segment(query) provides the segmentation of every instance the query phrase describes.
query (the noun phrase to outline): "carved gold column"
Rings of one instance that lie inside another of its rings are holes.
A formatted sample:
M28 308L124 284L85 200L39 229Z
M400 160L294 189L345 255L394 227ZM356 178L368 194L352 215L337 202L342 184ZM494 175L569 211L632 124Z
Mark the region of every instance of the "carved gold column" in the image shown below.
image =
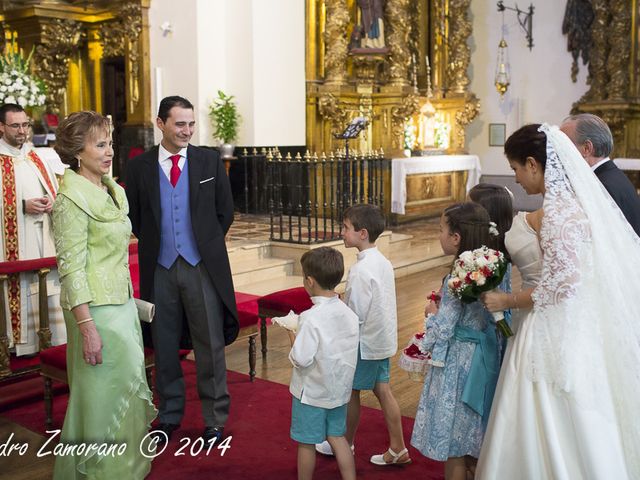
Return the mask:
M40 44L36 47L33 59L36 74L45 82L47 89L47 106L51 111L66 114L66 88L69 72L69 65L71 57L78 50L83 35L82 24L74 20L53 18L55 19L48 19L42 23Z
M610 35L609 28L609 23L608 0L593 0L592 5L595 15L591 30L592 46L590 52L589 65L588 67L590 88L580 101L587 101L591 99L605 99L607 95L606 92L606 86L608 81L606 69L606 64L609 51L608 36Z
M348 51L347 29L349 24L350 18L346 0L326 0L326 22L324 36L325 46L326 44L324 61L325 81L325 86L341 86L346 84L346 62Z
M436 0L431 4L430 15L430 20L429 24L432 31L431 36L433 40L433 56L431 59L433 76L432 81L435 95L441 94L447 91L447 67L449 63L448 48L447 49L449 32L447 20L447 14L448 4L447 0Z
M472 26L468 16L471 0L449 0L449 14L450 28L449 43L450 47L449 56L450 60L448 64L448 81L454 93L462 94L466 92L469 81L467 74L467 70L470 62L470 50L467 43L472 31Z
M409 13L409 0L388 0L386 8L386 12L391 33L388 36L388 44L391 53L390 58L390 82L392 86L398 86L402 87L409 86L409 75L408 70L411 60L411 56L409 48L409 38L411 31L411 21Z
M631 12L628 1L614 1L610 3L610 15L611 20L608 30L610 50L615 54L610 55L605 65L607 74L609 80L607 88L608 92L608 98L612 100L623 100L627 98L629 91L629 73L630 51L631 43L629 37L631 30Z

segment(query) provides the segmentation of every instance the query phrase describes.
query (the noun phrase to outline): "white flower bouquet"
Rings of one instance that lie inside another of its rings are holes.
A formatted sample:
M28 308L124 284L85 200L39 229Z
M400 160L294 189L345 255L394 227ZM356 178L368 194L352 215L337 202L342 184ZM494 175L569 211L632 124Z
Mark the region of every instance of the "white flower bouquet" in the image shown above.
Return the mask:
M471 303L477 301L481 294L494 289L499 286L507 270L507 262L502 252L483 246L472 251L465 251L455 260L453 269L447 285L452 295L459 299L464 303ZM493 312L492 314L498 328L505 338L514 335L511 329L505 320L502 312Z
M46 100L44 83L39 79L29 73L29 66L33 52L33 50L26 60L18 50L14 40L11 45L7 45L4 55L0 56L0 104L10 103L18 104L23 107L36 107L44 105Z

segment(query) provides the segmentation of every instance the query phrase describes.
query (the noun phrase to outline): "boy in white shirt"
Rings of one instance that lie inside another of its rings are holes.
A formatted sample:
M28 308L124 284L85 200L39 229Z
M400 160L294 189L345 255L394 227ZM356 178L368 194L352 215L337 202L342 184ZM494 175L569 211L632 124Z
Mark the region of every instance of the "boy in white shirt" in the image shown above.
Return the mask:
M411 462L403 437L400 409L389 386L390 358L397 352L397 316L394 271L391 264L377 248L374 243L385 228L384 216L378 207L367 204L359 204L349 208L343 213L342 236L346 247L354 247L358 249L358 261L349 271L346 287L345 302L358 316L360 324L360 341L358 358L351 397L348 407L346 439L352 446L360 417L360 390L373 390L381 406L390 437L390 446L385 453L371 456L370 461L377 465L405 465ZM318 452L328 455L333 455L330 445L325 442L315 447Z
M312 479L315 466L315 444L327 440L335 453L342 479L356 479L355 464L349 445L344 436L346 429L347 403L350 397L357 358L359 329L357 315L339 299L334 289L341 281L344 271L343 254L327 246L305 252L301 259L305 289L315 305L300 315L298 331L289 356L294 367L289 390L293 396L290 437L298 443L298 479Z

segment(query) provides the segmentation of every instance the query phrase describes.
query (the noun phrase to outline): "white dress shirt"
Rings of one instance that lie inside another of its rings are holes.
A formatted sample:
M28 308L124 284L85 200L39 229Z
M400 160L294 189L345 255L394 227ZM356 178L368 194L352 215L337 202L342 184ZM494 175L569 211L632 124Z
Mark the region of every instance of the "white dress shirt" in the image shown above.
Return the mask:
M359 252L357 257L358 261L351 267L347 278L345 296L345 302L358 316L360 323L360 348L362 359L367 360L376 360L388 358L394 355L397 350L397 315L395 285L393 267L389 261L377 248L373 247Z
M609 157L605 157L605 158L601 160L597 163L595 165L591 166L592 171L595 171L600 166L610 160L610 158Z
M304 404L329 409L335 408L348 403L351 393L357 359L358 337L358 317L337 296L330 297L315 296L311 298L314 306L300 315L298 333L288 358L294 366L289 391Z
M167 178L170 180L170 171L173 164L170 157L174 155L163 147L161 143L159 146L159 157L158 159L161 167ZM181 157L178 162L178 166L181 172L184 166L186 159L187 152L187 148L182 148L178 153Z

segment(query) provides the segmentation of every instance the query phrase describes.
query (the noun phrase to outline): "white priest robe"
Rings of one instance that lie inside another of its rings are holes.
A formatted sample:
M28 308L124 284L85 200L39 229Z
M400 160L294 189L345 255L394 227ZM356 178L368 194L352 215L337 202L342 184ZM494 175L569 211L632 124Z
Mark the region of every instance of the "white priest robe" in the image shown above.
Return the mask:
M2 190L2 207L0 211L0 222L3 232L0 239L0 256L2 261L25 260L55 256L55 248L50 214L31 215L23 213L23 200L42 197L46 194L53 201L57 193L58 185L55 175L47 163L38 157L30 144L26 144L20 149L14 148L0 138L0 174ZM10 344L18 356L36 353L39 348L39 339L37 333L39 322L38 276L36 272L19 274L19 289L11 290L11 277L4 292L5 298L7 328ZM53 268L47 276L47 285L51 339L52 345L58 345L66 342L66 330L59 299L60 287L57 269ZM11 182L11 175L16 179Z

